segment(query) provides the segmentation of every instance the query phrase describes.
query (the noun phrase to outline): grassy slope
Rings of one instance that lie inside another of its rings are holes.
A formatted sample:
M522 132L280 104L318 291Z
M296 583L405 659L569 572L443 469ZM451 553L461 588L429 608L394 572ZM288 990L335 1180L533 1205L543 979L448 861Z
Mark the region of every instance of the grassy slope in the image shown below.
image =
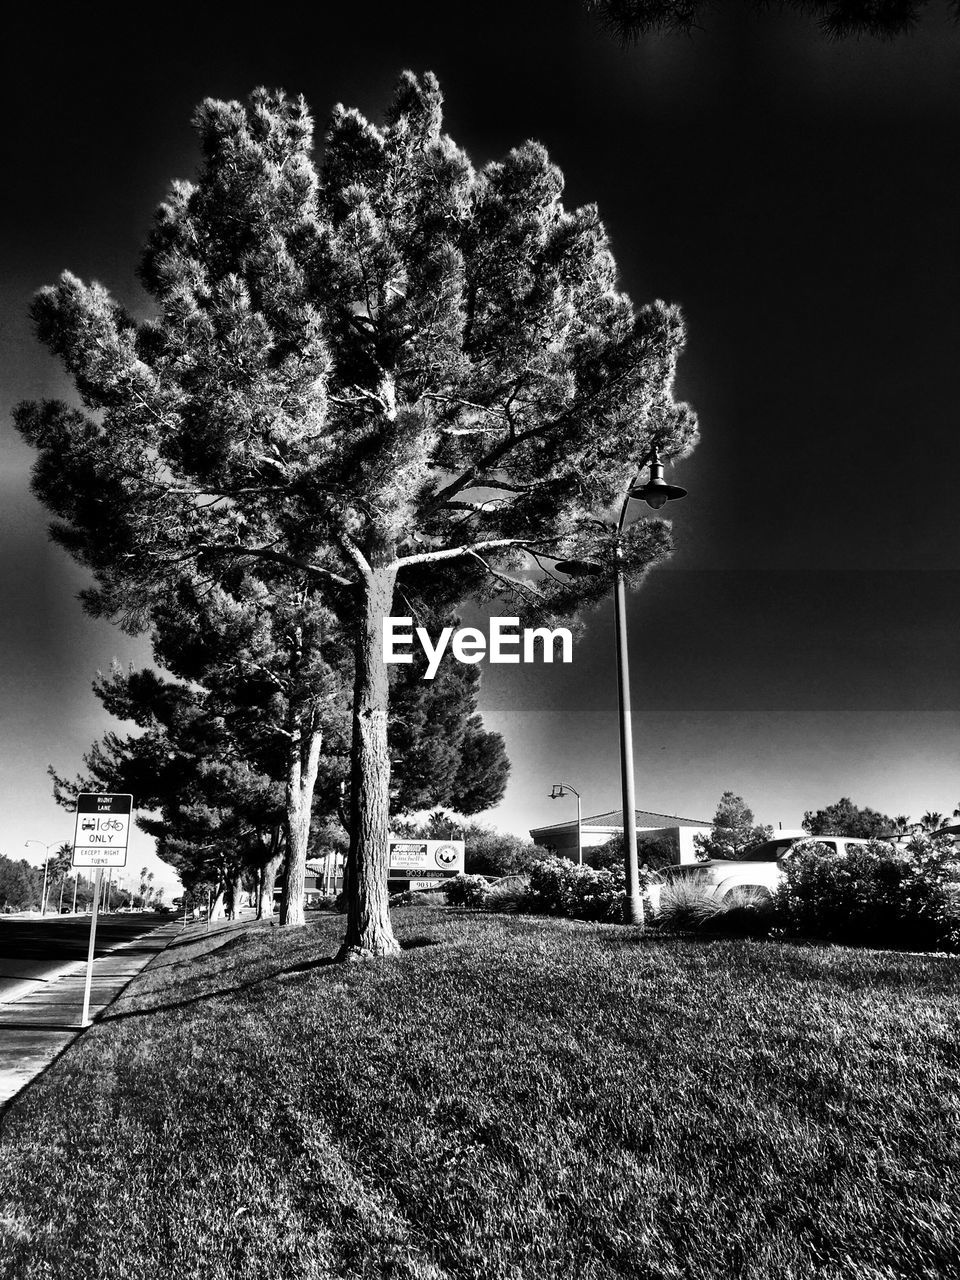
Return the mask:
M604 1277L925 1279L960 1274L958 960L745 942L643 941L616 927L409 909L395 913L406 955L378 966L328 966L342 923L326 916L291 936L258 928L171 948L121 1003L17 1103L5 1120L0 1158L0 1274L7 1280L160 1280L160 1276L284 1280L331 1277L486 1278Z

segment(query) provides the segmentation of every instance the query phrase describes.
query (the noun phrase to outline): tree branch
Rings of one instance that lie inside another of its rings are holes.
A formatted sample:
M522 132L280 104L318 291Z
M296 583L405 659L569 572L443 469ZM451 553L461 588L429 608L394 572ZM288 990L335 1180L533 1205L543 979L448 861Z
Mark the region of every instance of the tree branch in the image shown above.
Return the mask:
M438 551L421 553L399 558L395 563L398 569L414 565L436 563L476 554L481 551L517 547L528 549L533 545L563 541L563 535L552 538L544 539L520 538L488 540L454 548L446 548Z
M290 555L267 548L253 548L237 544L201 544L192 551L184 559L200 554L247 556L277 563L315 575L337 586L351 588L356 585L355 581L347 578L323 567Z

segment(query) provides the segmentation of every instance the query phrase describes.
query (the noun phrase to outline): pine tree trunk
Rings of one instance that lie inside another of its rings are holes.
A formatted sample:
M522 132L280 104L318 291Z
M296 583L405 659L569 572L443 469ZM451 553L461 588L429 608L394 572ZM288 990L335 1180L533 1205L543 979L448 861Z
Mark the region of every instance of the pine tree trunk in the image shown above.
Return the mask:
M392 605L395 569L376 565L364 585L363 615L358 626L352 733L352 783L350 849L348 864L349 893L347 931L338 959L351 960L395 954L401 950L394 936L389 913L387 882L387 843L389 831L389 799L390 765L387 736L389 693L388 675L382 652L382 619L389 615Z
M305 878L313 795L318 769L322 734L309 723L309 719L297 717L293 725L286 794L287 832L287 855L280 918L281 926L301 926L305 923L304 906Z
M240 904L243 891L243 872L239 869L235 871L230 888L230 918L236 920L239 916Z
M271 837L270 855L261 868L257 910L257 919L271 918L274 911L274 895L277 875L283 858L283 853L279 828L274 828Z

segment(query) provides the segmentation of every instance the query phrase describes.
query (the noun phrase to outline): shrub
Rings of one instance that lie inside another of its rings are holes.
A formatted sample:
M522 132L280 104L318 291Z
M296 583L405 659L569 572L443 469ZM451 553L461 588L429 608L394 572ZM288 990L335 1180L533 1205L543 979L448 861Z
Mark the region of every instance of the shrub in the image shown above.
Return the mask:
M696 881L685 878L678 878L663 884L654 915L658 923L677 930L699 930L717 915L721 908L721 903Z
M474 908L479 909L485 905L489 892L489 886L484 876L476 875L460 874L448 882L444 887L447 904L451 906Z
M777 921L774 897L768 890L751 886L733 888L718 904L718 910L704 922L704 931L729 936L748 937L767 936Z
M464 826L463 835L465 842L465 863L468 873L500 877L524 872L536 861L547 855L547 850L511 833L500 832L479 823L471 823Z
M525 875L513 875L491 884L484 905L485 909L492 912L511 913L529 910L529 877Z
M314 894L305 904L305 910L311 910L333 912L338 910L337 905L337 896L330 894L324 895Z
M835 854L804 850L785 863L785 877L777 894L777 912L788 932L813 935L835 942L927 949L960 950L960 864L953 848L946 841L916 840L904 851L876 841Z
M622 868L599 870L586 865L578 865L565 858L549 857L534 864L529 870L529 886L525 901L525 909L532 912L598 921L618 921L622 919L625 874Z

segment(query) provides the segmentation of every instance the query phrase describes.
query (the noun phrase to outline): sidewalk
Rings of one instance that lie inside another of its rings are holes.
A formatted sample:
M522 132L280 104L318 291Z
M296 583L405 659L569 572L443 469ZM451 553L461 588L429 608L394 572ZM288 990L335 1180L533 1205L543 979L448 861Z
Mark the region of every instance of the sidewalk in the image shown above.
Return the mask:
M5 1003L0 1004L0 1109L54 1060L84 1030L80 1025L87 965L85 961L72 961L62 971L45 981L26 981L18 995L8 992ZM148 964L174 940L185 932L182 920L176 919L148 933L119 944L109 952L94 960L89 1015L94 1020Z

